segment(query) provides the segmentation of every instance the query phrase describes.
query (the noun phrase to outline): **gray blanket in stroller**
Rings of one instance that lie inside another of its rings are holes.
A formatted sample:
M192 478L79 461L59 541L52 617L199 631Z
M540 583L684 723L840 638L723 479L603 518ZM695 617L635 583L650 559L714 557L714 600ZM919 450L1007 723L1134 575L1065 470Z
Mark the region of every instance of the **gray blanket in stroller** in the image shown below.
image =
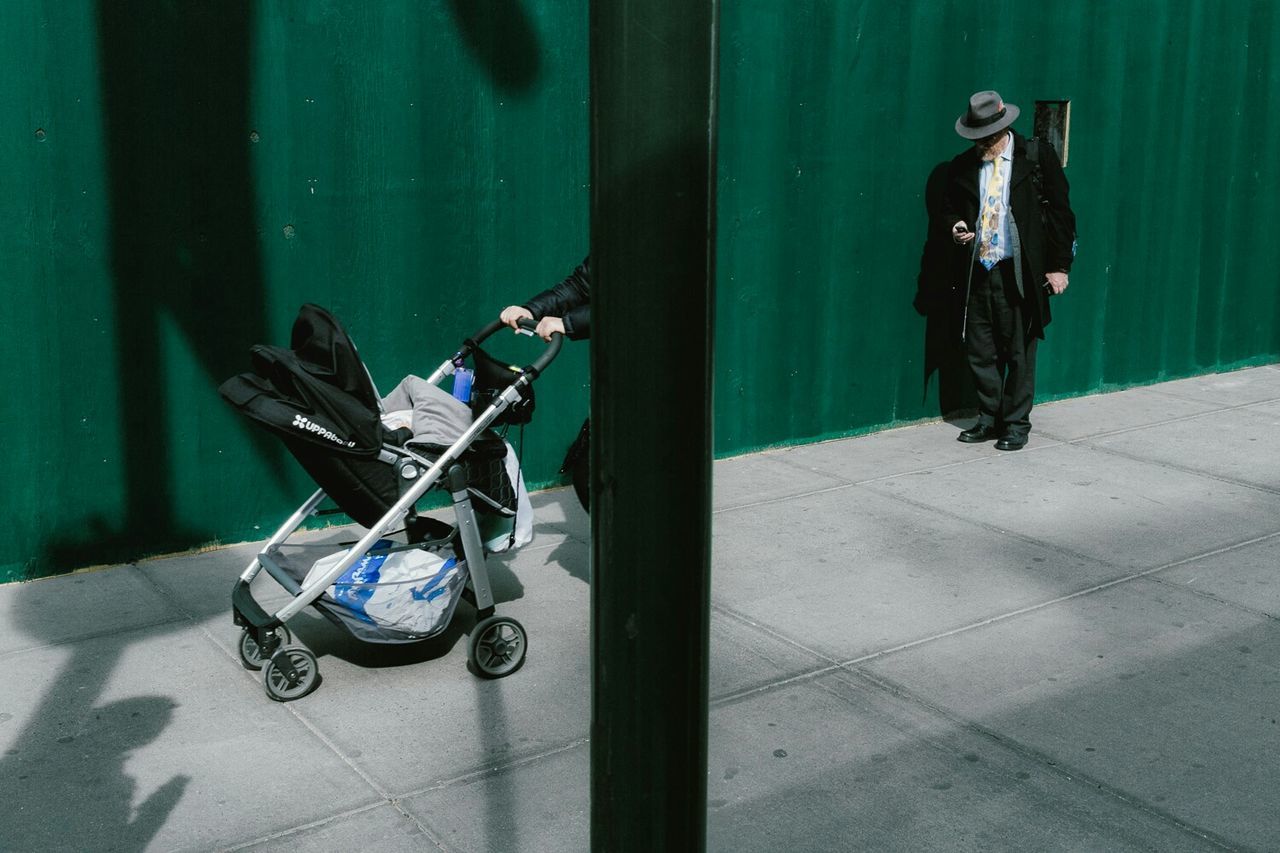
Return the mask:
M385 423L405 412L411 412L409 426L413 433L412 443L447 446L453 445L472 424L472 413L469 407L441 388L415 375L408 375L382 401ZM387 424L389 428L394 429L393 424Z

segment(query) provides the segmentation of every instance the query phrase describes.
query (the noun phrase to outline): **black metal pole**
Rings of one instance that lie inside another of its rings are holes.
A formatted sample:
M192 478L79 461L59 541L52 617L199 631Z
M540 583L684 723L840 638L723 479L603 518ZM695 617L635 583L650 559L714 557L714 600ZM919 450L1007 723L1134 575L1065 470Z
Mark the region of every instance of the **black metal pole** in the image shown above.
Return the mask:
M591 130L592 376L592 638L591 845L593 851L703 851L706 847L706 803L711 465L712 455L711 404L715 207L716 29L718 0L594 0L590 5Z

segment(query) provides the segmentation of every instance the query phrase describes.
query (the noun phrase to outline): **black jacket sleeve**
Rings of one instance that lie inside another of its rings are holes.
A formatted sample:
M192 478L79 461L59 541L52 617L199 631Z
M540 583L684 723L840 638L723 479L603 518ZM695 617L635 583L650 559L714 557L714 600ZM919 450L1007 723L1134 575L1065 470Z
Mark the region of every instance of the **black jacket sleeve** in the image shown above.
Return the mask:
M571 339L578 340L590 337L590 288L591 284L590 261L588 256L571 274L558 284L532 297L522 305L537 319L547 316L558 316L563 318L566 334Z

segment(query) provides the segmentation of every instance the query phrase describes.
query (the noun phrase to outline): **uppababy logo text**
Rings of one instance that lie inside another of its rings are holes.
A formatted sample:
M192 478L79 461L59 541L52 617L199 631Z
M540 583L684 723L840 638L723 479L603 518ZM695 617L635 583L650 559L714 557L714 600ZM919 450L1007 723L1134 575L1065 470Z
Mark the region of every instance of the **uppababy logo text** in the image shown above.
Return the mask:
M295 428L314 433L335 443L353 448L355 441L345 441L331 431L320 426L311 421L298 413L295 417L292 424Z

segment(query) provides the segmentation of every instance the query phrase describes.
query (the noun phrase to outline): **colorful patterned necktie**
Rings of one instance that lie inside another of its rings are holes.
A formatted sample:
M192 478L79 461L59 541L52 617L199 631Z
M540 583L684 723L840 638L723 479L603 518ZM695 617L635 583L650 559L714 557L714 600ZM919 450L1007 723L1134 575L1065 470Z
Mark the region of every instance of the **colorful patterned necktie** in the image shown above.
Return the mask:
M998 156L992 162L992 173L985 188L980 218L981 240L979 248L979 260L986 269L990 270L998 263L1002 255L998 228L1003 201L1004 171L1002 167L1002 157Z

